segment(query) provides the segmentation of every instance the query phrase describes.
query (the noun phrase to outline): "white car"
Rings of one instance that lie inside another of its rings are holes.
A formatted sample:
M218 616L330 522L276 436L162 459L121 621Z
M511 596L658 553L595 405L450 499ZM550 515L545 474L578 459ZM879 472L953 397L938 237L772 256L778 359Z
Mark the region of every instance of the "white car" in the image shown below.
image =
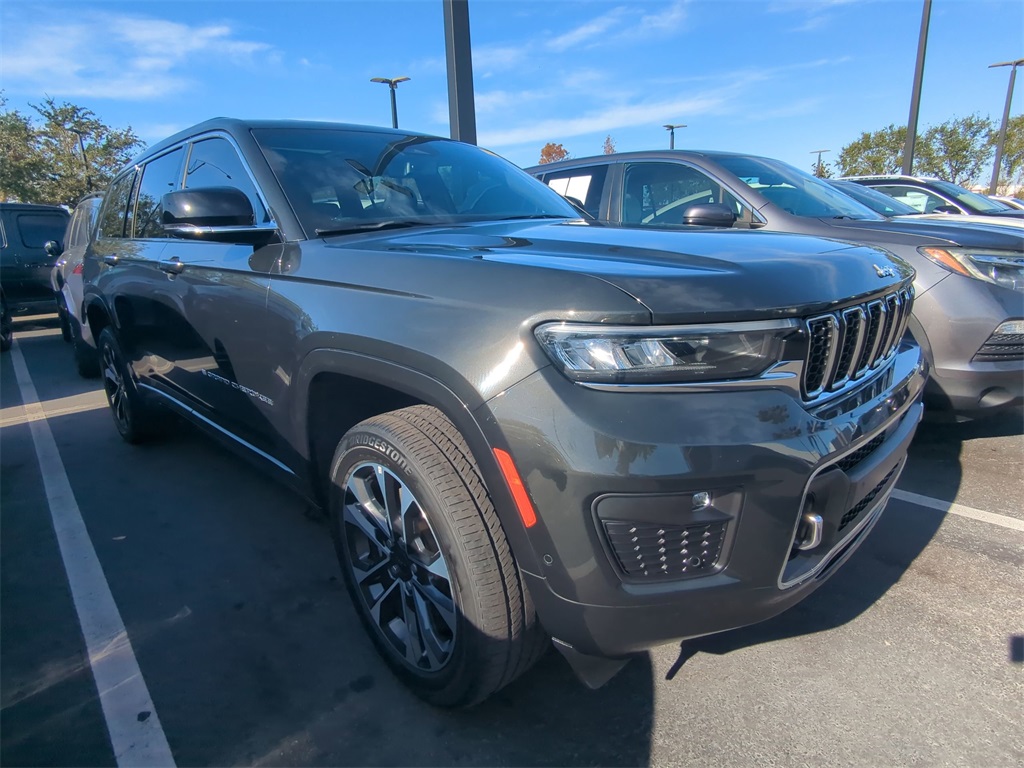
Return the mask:
M82 271L84 254L94 228L103 194L96 192L83 197L74 210L64 237L64 242L50 241L46 243L47 254L58 258L51 272L51 286L54 292L63 338L73 345L76 368L82 377L91 378L99 375L99 367L95 343L87 323L83 322L82 311L83 287Z

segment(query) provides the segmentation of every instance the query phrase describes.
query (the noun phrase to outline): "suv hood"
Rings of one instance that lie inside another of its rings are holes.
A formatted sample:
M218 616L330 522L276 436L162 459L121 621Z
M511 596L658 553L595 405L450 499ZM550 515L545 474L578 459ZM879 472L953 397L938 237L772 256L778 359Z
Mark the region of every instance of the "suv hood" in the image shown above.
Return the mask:
M812 236L730 230L661 231L603 225L580 221L557 222L513 221L427 229L330 241L332 247L352 247L361 250L409 251L445 257L458 256L517 266L582 273L612 284L649 307L655 323L676 323L743 318L748 319L804 315L879 293L914 276L912 268L902 260L880 249Z
M949 245L1024 252L1024 239L1015 232L995 226L971 225L967 223L956 223L936 219L922 220L910 218L881 221L850 221L830 222L838 230L847 230L843 236L853 239L866 239L884 245L885 237L879 233L914 236L921 245L933 244L919 241L923 239L930 241L939 239L947 241Z

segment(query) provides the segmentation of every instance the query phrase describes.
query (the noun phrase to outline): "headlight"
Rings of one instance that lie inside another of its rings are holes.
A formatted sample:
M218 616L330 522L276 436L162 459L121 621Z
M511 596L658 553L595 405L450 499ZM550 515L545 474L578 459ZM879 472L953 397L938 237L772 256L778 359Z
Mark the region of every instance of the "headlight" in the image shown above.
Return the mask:
M972 277L1019 291L1024 291L1024 256L1020 252L996 250L984 250L968 248L952 248L920 247L919 252L936 263L951 271L965 276Z
M625 383L694 382L735 380L757 376L779 360L783 339L798 327L796 320L784 320L732 324L647 327L589 325L566 323L549 323L536 328L536 336L549 355L570 379L588 382Z

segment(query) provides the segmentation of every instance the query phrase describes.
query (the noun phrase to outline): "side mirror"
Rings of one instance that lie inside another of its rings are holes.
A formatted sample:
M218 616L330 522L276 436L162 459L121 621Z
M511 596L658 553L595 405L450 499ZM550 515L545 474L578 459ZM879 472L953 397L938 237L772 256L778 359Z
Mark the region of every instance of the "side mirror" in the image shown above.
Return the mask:
M50 257L55 259L60 257L64 250L60 241L50 240L44 244L44 250Z
M166 233L176 237L254 244L264 244L272 238L277 230L271 226L257 225L251 201L243 192L233 187L206 187L201 188L176 190L165 194L161 197L162 213L161 223Z
M589 220L593 220L595 217L586 210L582 201L575 197L567 195L563 195L564 199L580 214L583 219Z
M684 213L683 222L688 225L694 225L716 227L732 227L737 218L737 214L726 205L717 203L706 203L691 206Z

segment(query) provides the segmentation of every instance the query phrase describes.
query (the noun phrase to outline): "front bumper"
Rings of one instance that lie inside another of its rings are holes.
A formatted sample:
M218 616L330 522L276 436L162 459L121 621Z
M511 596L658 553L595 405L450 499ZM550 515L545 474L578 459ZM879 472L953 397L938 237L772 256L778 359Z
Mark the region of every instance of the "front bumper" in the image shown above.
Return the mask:
M996 328L1004 321L1024 318L1024 294L971 278L949 275L916 298L909 331L919 342L931 364L931 373L924 398L929 407L971 415L1024 403L1024 357L993 359L981 354Z
M550 367L536 373L489 403L489 425L507 444L535 506L539 522L527 531L543 573L524 573L544 629L582 654L617 657L670 641L714 633L768 619L805 598L854 551L878 519L905 463L906 453L923 410L919 400L927 376L917 345L906 344L874 382L828 405L810 409L785 391L775 389L667 393L601 392L574 385ZM805 512L820 513L824 521L822 542L811 551L793 548Z

